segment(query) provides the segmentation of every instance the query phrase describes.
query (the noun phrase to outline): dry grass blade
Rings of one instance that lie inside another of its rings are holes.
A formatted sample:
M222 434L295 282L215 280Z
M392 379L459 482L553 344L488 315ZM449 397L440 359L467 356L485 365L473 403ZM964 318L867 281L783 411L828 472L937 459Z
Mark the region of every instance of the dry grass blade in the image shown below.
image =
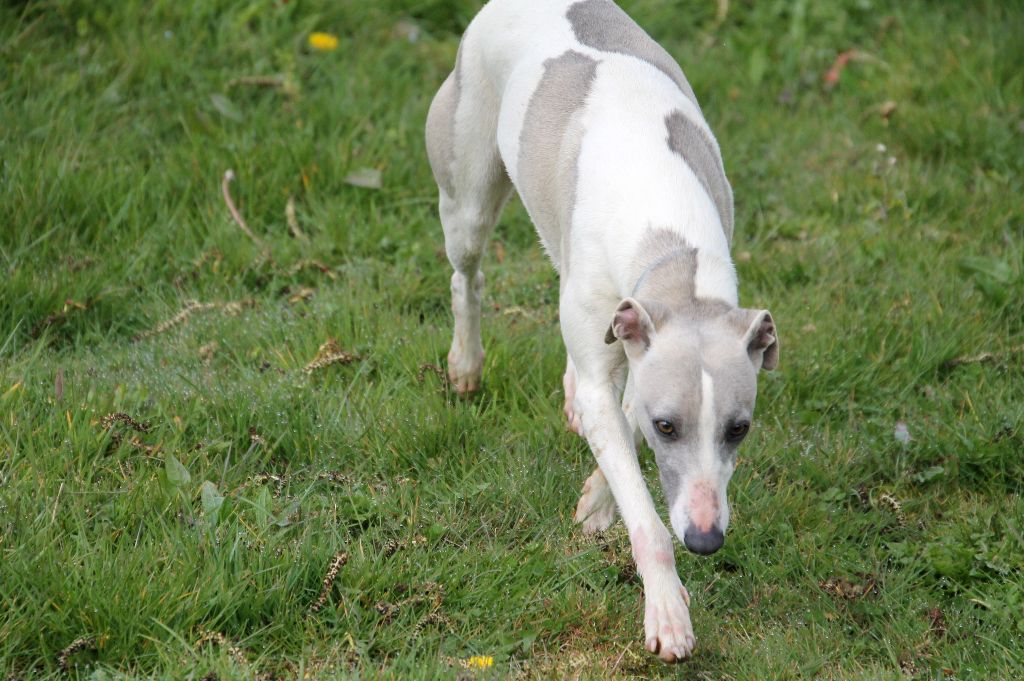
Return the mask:
M345 551L336 553L322 582L322 588L317 600L314 604L310 606L310 614L315 614L321 610L326 603L334 583L340 570L348 562L348 555Z
M286 204L285 213L287 224L292 235L302 241L308 242L309 238L301 229L298 222L296 213L295 200L293 196L289 196Z
M230 184L236 178L233 170L229 169L223 174L222 185L222 195L232 217L238 226L253 242L262 247L264 246L263 242L254 234L243 219L232 198L230 191Z

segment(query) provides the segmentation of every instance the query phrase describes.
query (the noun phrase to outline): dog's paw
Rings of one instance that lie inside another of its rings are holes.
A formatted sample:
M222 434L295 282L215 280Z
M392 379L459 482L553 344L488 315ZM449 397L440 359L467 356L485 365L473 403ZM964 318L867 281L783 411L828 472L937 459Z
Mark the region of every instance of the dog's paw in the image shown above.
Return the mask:
M566 425L567 429L584 438L582 427L581 415L573 409L571 403L567 400L563 409L563 411L566 417Z
M583 437L581 414L574 409L574 405L576 388L576 376L575 369L570 362L563 376L563 387L565 396L563 410L566 418L567 428L578 435Z
M474 392L480 389L484 354L482 350L475 352L458 352L453 348L448 355L448 377L451 385L458 394L466 394Z
M577 504L573 520L580 525L583 533L589 535L607 530L615 522L616 507L610 488L599 468L587 480L584 485L582 494Z
M645 585L645 646L651 652L658 655L665 662L678 661L690 656L696 644L688 609L689 595L674 573L668 576L653 581Z

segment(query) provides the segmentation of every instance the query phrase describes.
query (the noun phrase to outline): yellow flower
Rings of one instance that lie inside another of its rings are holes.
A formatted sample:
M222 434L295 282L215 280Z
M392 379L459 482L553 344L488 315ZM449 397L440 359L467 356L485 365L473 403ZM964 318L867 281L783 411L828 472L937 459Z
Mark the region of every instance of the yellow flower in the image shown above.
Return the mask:
M338 37L332 34L323 32L312 32L308 38L308 43L311 48L320 51L332 51L338 48L339 42Z
M466 668L473 668L486 669L493 666L493 656L472 656L464 661Z

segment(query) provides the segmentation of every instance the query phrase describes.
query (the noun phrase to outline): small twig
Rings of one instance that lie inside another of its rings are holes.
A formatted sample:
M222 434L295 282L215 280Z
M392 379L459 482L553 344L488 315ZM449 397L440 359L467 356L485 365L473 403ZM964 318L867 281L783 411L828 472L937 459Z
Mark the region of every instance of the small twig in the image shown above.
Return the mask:
M906 516L903 510L902 505L895 497L887 493L884 493L879 496L879 501L890 509L896 517L898 523L901 527L905 527L907 525Z
M230 212L232 217L241 230L255 243L260 246L265 247L263 243L251 230L243 219L235 205L230 192L230 183L236 178L233 170L229 169L223 174L222 185L222 192L224 200Z
M172 317L159 324L154 328L135 335L132 339L137 342L153 336L158 335L186 322L193 312L213 309L219 306L217 303L203 303L193 300L188 300L180 311Z
M298 261L291 266L288 271L288 276L293 276L304 269L315 269L326 275L331 279L336 279L337 275L333 272L329 266L318 260L312 259L304 259Z
M412 640L417 640L425 628L433 624L442 624L451 627L451 619L439 611L434 611L423 617L414 627L412 635Z
M308 242L308 237L301 229L298 222L296 214L295 201L293 196L289 196L286 205L285 212L287 224L292 235L302 241Z
M58 367L55 375L54 384L54 390L55 402L60 403L62 400L64 392L64 376L62 367Z
M343 351L334 339L330 339L322 344L318 350L316 357L304 367L303 372L309 374L333 364L337 363L348 364L360 358L356 355Z
M249 431L250 440L252 444L257 445L266 446L267 443L264 437L260 435L256 428L254 426L249 428L248 433Z
M227 82L226 88L231 88L240 85L247 85L263 87L283 87L285 83L284 77L279 75L273 75L271 76L245 76L237 77Z
M231 316L240 314L243 308L253 306L256 302L250 299L223 303L204 303L194 300L188 300L182 309L172 317L159 324L154 328L135 335L132 339L137 342L153 336L158 335L186 322L194 312L218 309Z
M283 75L258 75L256 76L243 76L234 78L226 83L226 89L230 89L239 85L243 85L278 89L283 94L291 98L295 98L298 94L298 87L295 81L287 76Z
M1024 352L1024 345L1019 345L1010 348L1003 353L983 352L979 354L971 356L961 356L945 361L942 368L951 369L961 365L992 362L1006 358L1007 356Z
M449 382L447 374L442 368L435 364L431 363L424 363L419 366L419 370L417 376L417 380L419 383L423 383L428 372L435 374L439 379L442 387L448 386Z
M249 662L240 648L231 643L224 634L215 631L211 632L200 629L200 637L194 646L198 648L207 643L215 643L218 645L226 647L230 656L242 667L248 667Z
M71 656L78 652L88 649L95 649L96 645L96 639L92 636L84 636L77 639L59 653L57 659L58 665L62 672L66 673L70 671L70 667L69 660Z
M315 614L321 610L328 599L332 587L340 570L348 562L348 554L345 552L337 552L332 560L327 573L323 579L321 592L316 602L310 608L310 614Z
M145 433L149 432L150 426L150 422L145 422L141 423L136 421L129 415L123 412L115 412L107 414L101 418L101 425L106 429L110 429L115 422L122 422L137 432Z

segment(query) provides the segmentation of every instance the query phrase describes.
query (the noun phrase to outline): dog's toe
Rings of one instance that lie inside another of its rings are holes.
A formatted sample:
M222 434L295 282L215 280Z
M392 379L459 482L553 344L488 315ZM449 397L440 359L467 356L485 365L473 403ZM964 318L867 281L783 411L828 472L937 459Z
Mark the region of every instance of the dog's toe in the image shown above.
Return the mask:
M645 641L647 649L666 662L678 661L690 656L696 644L688 609L683 596L685 590L680 587L675 589L659 585L647 590L645 606Z
M453 349L448 356L448 376L450 384L456 393L463 395L475 392L480 388L482 375L483 355L482 351L469 358Z

